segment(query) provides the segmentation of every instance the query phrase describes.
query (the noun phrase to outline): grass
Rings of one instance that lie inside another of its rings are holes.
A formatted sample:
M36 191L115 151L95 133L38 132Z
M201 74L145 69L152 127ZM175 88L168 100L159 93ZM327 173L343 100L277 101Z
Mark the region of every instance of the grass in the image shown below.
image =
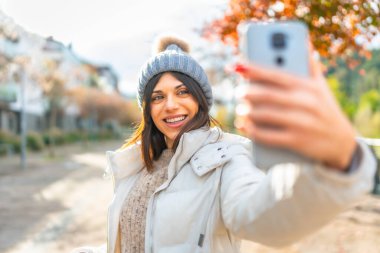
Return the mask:
M378 158L380 159L380 146L376 146L378 147L374 147L375 152Z

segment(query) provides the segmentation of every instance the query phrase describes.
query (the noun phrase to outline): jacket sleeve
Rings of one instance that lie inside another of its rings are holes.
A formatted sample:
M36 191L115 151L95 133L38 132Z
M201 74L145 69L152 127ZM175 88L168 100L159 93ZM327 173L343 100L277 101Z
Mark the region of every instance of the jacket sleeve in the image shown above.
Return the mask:
M244 155L235 156L224 166L221 187L221 205L223 221L228 229L238 237L250 240L273 247L281 247L296 241L326 224L340 212L348 207L361 196L372 189L376 163L371 151L365 144L358 142L361 155L361 159L356 168L347 174L329 169L317 164L284 164L273 167L266 175L254 166L248 156Z

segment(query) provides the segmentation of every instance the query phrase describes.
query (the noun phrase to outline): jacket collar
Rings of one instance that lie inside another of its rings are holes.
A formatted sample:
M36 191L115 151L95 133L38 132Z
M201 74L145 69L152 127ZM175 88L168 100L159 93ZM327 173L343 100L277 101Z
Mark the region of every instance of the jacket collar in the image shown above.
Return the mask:
M222 136L222 131L220 128L216 127L211 128L207 127L201 127L203 128L196 129L183 134L181 138L176 151L169 165L168 177L170 178L180 170L191 158L195 153L203 147L209 144L217 142Z
M112 176L114 180L116 180L136 174L143 169L144 165L141 154L141 143L139 142L135 144L127 147L127 148L114 151L106 151L107 163L107 167L105 173L108 176Z
M184 133L180 140L176 151L169 165L169 178L178 172L179 169L190 160L190 159L199 149L208 144L217 142L222 137L222 131L217 127L210 128L205 126L201 128ZM106 175L111 175L115 181L139 173L144 167L141 152L141 143L139 142L124 149L115 151L107 151L106 153L108 164L106 171Z

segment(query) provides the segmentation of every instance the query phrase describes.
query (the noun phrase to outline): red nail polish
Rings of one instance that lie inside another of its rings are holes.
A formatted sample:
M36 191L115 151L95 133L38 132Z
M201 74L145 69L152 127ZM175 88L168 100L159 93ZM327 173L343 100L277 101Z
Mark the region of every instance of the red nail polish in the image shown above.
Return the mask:
M236 72L238 72L242 73L247 71L247 69L244 65L240 64L235 65L235 68L234 68Z

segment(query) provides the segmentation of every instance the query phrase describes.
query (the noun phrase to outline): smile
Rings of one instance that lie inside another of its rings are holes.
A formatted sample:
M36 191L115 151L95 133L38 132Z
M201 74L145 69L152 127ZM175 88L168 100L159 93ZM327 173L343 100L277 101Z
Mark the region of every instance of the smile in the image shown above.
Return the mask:
M182 121L185 120L186 116L182 115L184 116L180 116L172 118L167 118L163 120L167 123L177 123Z

